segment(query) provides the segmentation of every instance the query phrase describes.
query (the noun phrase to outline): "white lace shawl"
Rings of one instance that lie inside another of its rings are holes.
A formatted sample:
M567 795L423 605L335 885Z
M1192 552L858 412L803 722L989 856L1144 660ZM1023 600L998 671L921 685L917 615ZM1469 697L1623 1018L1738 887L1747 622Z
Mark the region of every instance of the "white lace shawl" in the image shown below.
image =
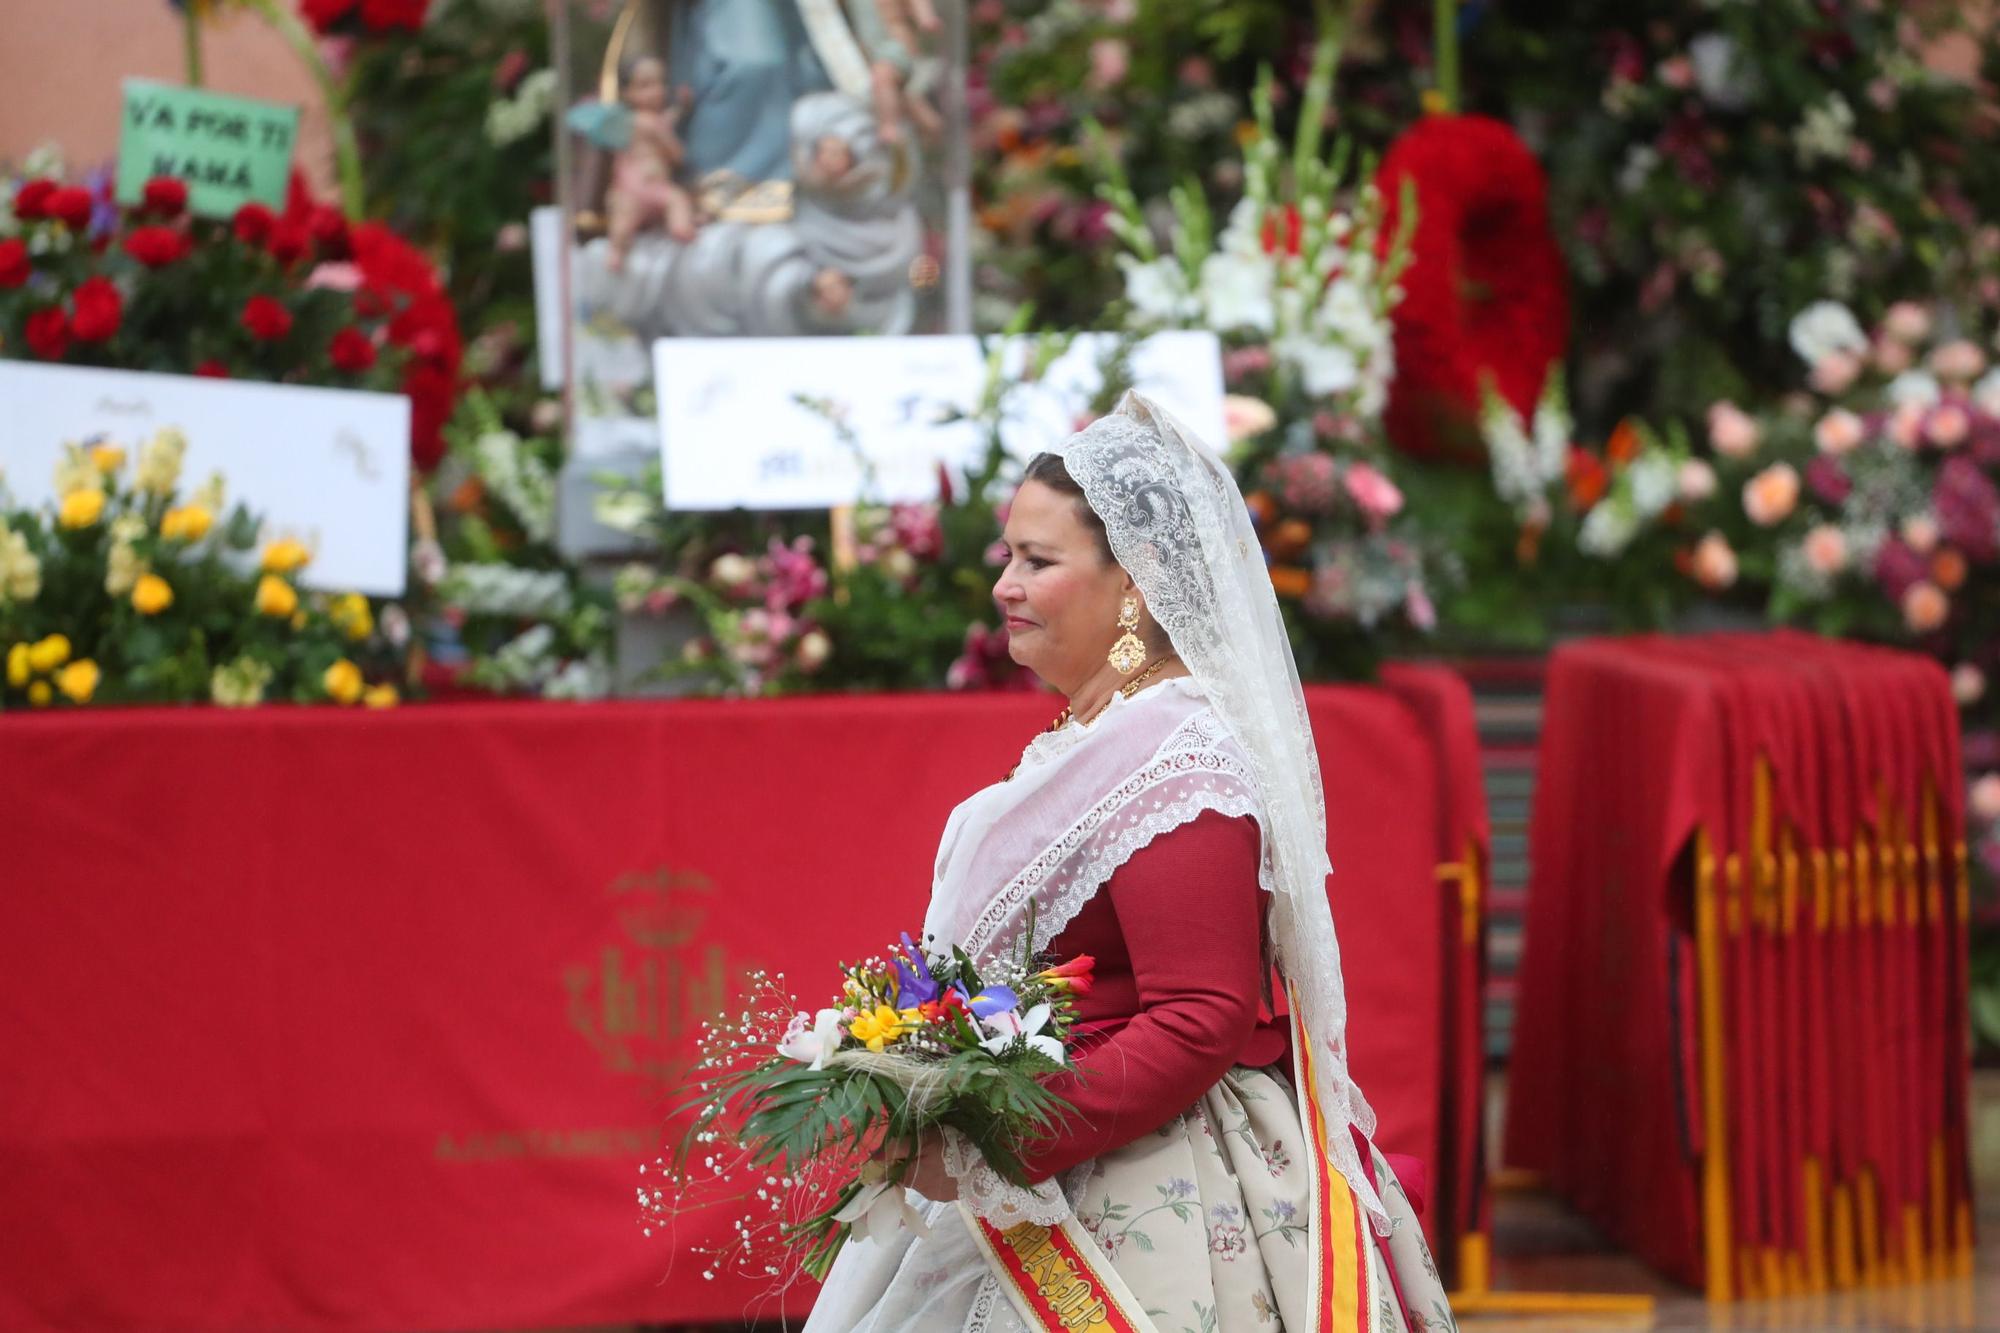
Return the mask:
M1039 735L1028 745L1014 778L978 792L953 811L942 839L925 929L927 945L940 949L959 943L978 961L1017 955L1034 904L1034 949L1044 950L1122 865L1157 836L1210 811L1265 820L1249 762L1192 677L1163 681L1128 698L1120 696L1094 721ZM963 1138L947 1134L946 1164L966 1202L981 1216L1003 1228L1026 1220L1052 1225L1069 1215L1069 1199L1054 1180L1028 1190L1006 1183ZM1351 1146L1344 1125L1337 1128L1338 1142Z

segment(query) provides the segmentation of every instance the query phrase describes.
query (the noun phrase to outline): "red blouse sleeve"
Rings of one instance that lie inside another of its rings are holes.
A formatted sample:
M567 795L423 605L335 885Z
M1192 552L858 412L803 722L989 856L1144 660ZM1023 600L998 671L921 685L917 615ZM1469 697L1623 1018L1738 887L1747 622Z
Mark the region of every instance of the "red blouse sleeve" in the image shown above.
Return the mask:
M1260 831L1251 819L1208 812L1159 836L1122 866L1100 892L1112 901L1138 990L1139 1013L1120 1030L1074 1057L1073 1071L1051 1076L1046 1085L1072 1105L1059 1130L1031 1148L1024 1161L1037 1182L1156 1130L1195 1103L1236 1061L1258 1019L1262 960L1262 899L1257 877Z

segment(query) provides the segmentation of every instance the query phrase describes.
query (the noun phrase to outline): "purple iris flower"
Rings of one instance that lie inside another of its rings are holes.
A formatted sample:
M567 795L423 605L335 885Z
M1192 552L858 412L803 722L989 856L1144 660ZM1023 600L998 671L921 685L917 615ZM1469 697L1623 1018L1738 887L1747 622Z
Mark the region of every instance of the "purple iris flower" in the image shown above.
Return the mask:
M1009 988L1002 986L993 986L985 989L976 996L966 995L968 1006L976 1017L982 1019L1017 1008L1019 1001L1018 996Z
M906 958L897 958L894 964L898 979L897 1008L904 1009L935 1001L942 992L942 987L932 975L922 954L906 932L901 936Z
M85 173L82 184L92 197L93 205L86 233L93 241L116 232L120 214L114 199L115 173L110 165L100 165Z

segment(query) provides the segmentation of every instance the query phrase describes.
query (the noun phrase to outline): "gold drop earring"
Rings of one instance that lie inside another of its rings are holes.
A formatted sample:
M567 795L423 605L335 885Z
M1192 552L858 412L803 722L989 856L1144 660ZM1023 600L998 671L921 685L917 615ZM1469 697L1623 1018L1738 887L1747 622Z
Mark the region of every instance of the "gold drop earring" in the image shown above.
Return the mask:
M1120 674L1129 676L1142 666L1147 656L1144 642L1135 634L1140 624L1138 599L1126 596L1122 601L1117 625L1126 632L1114 643L1108 654L1108 661Z

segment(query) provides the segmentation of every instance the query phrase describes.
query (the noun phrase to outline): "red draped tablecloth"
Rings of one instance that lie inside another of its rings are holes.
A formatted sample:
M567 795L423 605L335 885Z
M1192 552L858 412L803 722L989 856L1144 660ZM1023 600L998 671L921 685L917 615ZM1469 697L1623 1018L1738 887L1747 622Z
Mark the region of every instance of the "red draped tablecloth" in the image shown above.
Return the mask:
M1711 1296L1773 1296L1956 1272L1970 1262L1963 806L1955 709L1942 670L1927 659L1798 633L1583 641L1551 660L1532 831L1532 872L1509 1091L1506 1161L1537 1170L1620 1243Z
M0 719L0 1013L0 1329L430 1329L738 1318L759 1294L747 1282L705 1281L684 1247L727 1231L728 1218L687 1219L676 1236L642 1237L634 1195L700 1019L728 1001L745 969L781 971L806 996L831 989L838 960L862 957L920 921L938 835L953 804L1006 772L1055 707L1048 696L911 696L731 703L465 704L368 715L321 710L75 712ZM1462 684L1440 671L1404 671L1400 688L1310 691L1329 800L1335 900L1350 989L1354 1070L1381 1113L1383 1147L1469 1171L1457 1126L1476 1095L1451 1047L1440 863L1485 852L1483 814L1467 805L1470 715Z

